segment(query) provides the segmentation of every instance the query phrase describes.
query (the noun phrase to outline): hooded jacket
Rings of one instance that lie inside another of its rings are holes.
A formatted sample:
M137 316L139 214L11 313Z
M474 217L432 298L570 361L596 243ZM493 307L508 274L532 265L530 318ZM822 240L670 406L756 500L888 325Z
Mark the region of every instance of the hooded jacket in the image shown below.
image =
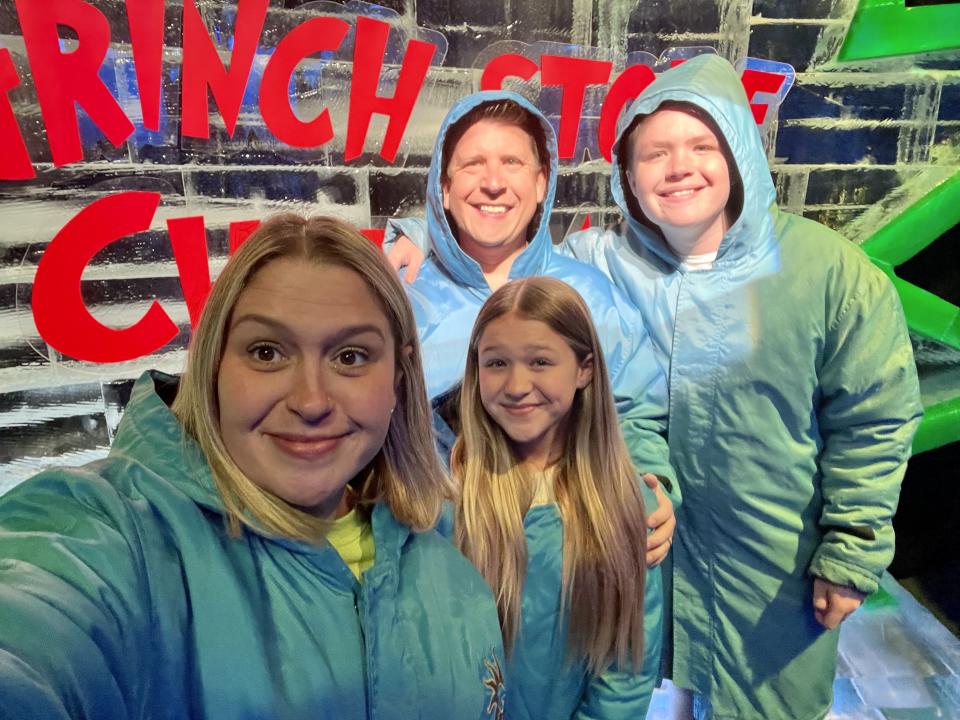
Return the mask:
M386 245L402 233L429 250L416 280L407 289L415 311L423 354L428 394L436 399L462 380L471 329L483 303L492 293L478 263L461 249L444 210L441 185L443 141L450 127L478 104L511 99L532 113L543 127L548 149L548 187L529 244L511 265L509 279L546 275L565 281L582 295L591 312L608 366L624 437L636 468L672 480L674 473L668 462L665 437L666 385L640 314L601 272L555 251L549 232L549 220L556 188L557 149L554 131L544 116L522 97L510 92L491 91L472 94L454 104L440 128L428 177L426 226L416 219L391 220L387 230ZM583 718L643 718L659 669L660 636L662 631L662 584L660 567L648 570L645 603L646 654L641 673L610 672L588 683L582 663L566 663L565 643L556 641L560 588L559 560L562 556L562 529L554 505L553 512L533 507L525 524L529 560L522 600L521 627L514 658L525 658L526 647L537 661L509 662L508 716L511 720L568 718L579 712ZM642 485L647 509L656 507L655 497ZM530 514L541 520L532 523Z
M359 584L333 547L285 540L246 529L236 540L227 535L222 506L204 456L157 393L166 380L146 375L137 382L108 458L81 468L50 470L20 485L0 499L0 717L45 719L196 718L215 720L316 719L503 718L503 667L500 633L493 597L475 569L437 532L414 533L396 521L385 504L376 505L371 516L377 557Z
M839 631L824 631L812 613L813 576L871 594L894 552L892 517L921 409L915 365L900 303L891 283L856 246L820 224L778 210L766 156L740 81L730 64L717 56L700 56L662 74L636 99L620 122L613 155L612 192L627 221L615 231L590 230L568 237L565 250L606 273L643 313L664 367L669 368L669 432L671 455L684 496L672 556L672 623L666 635L674 683L700 693L715 718L798 720L821 717L830 709ZM631 213L620 168L624 137L637 116L651 114L667 99L692 103L713 118L725 138L743 186L743 208L722 239L715 262L706 270L689 271L657 232Z

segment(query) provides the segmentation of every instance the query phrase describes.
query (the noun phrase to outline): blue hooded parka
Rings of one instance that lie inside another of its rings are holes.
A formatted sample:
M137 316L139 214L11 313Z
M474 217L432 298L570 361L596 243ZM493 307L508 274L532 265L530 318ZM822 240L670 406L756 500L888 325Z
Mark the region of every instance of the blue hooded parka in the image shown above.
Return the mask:
M579 292L590 309L602 345L626 443L637 470L660 475L671 490L674 473L669 464L665 439L666 385L640 314L601 272L555 251L549 232L549 220L556 188L557 152L555 133L546 118L524 98L511 92L491 91L472 94L454 104L440 128L428 177L426 224L414 218L389 221L386 246L401 233L428 251L419 274L408 290L415 311L423 354L428 393L434 399L461 382L472 324L491 291L478 263L460 248L443 206L441 183L443 142L449 128L472 109L482 104L507 99L519 104L539 119L547 142L548 186L528 247L512 262L510 279L544 275L564 280ZM568 718L643 719L659 670L662 624L662 583L660 567L648 569L645 604L645 660L640 672L620 672L615 669L594 679L586 676L582 662L566 663L566 624L559 616L562 549L562 525L555 504L531 507L524 520L529 558L522 599L521 628L514 653L508 661L507 715L510 720L558 720ZM656 508L656 500L643 484L646 508Z
M826 631L815 619L812 606L813 576L871 594L894 552L892 517L921 409L915 365L900 303L891 283L854 244L818 223L779 211L764 149L742 86L729 62L706 54L665 72L643 91L621 119L613 156L612 192L627 221L616 230L589 230L566 239L566 251L606 273L643 313L669 378L669 442L684 498L672 553L672 586L666 606L673 611L664 648L674 682L699 694L705 717L744 720L806 720L823 717L830 710L839 631ZM631 214L623 171L624 138L637 117L651 114L666 100L690 102L712 117L729 146L734 173L742 180L742 211L733 219L710 269L689 270L641 214Z

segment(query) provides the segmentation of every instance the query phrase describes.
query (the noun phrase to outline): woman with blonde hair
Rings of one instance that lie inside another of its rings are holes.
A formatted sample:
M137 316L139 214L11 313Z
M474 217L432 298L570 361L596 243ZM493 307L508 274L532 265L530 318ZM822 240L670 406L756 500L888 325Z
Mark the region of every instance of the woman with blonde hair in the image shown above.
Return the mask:
M81 468L51 470L27 481L0 500L0 718L338 718L483 718L503 716L502 650L494 602L478 573L432 528L450 490L424 428L430 423L414 319L402 287L376 248L345 223L331 219L281 215L263 224L231 258L215 285L193 339L183 380L150 373L138 379L108 458Z
M495 594L508 657L508 716L512 718L644 718L658 669L644 664L645 520L639 481L621 435L603 354L586 303L570 286L554 278L534 277L508 283L492 294L479 313L471 335L460 403L461 432L452 450L451 469L461 488L454 519L454 541L485 577ZM661 593L658 567L645 590ZM650 657L659 658L659 637L652 637Z

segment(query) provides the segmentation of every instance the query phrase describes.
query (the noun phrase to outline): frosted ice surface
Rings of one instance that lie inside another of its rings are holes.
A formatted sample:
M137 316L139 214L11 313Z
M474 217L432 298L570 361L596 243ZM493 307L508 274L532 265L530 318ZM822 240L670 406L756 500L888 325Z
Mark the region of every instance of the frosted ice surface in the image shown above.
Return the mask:
M842 625L839 647L838 671L834 686L834 704L827 720L924 720L960 718L960 641L889 575L885 574L878 595ZM656 691L646 720L669 720L673 687L665 682L665 687Z

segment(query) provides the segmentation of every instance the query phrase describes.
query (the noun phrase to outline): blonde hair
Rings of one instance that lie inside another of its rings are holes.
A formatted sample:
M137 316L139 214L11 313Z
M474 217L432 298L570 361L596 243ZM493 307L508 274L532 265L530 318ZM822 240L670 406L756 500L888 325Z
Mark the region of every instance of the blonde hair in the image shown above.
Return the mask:
M291 258L309 263L337 265L353 271L363 280L380 305L392 331L398 373L397 402L383 447L370 464L360 489L359 506L368 509L382 499L399 521L418 531L434 526L444 499L452 495L451 483L442 470L428 431L431 419L425 388L415 322L404 288L377 248L350 225L331 217L306 218L292 213L275 216L262 224L232 256L213 287L191 341L187 366L172 410L206 455L216 487L225 505L229 531L238 536L241 524L293 539L317 542L325 533L330 523L305 513L251 481L236 464L225 447L221 433L217 395L217 380L231 316L240 296L257 272L279 258Z
M561 613L569 609L568 654L585 658L589 673L598 674L614 660L622 664L629 658L639 670L643 653L643 634L646 530L644 508L637 477L621 435L602 351L586 303L572 287L554 278L536 277L508 283L495 292L480 310L471 335L461 397L462 431L452 451L451 470L461 485L455 520L455 542L488 581L496 597L506 647L511 650L519 632L521 600L527 560L523 518L532 501L535 485L512 451L510 439L482 407L479 387L478 344L488 323L509 313L543 322L565 339L581 365L592 355L593 371L591 383L576 391L569 415L562 455L556 467L554 488L563 524L563 556Z

